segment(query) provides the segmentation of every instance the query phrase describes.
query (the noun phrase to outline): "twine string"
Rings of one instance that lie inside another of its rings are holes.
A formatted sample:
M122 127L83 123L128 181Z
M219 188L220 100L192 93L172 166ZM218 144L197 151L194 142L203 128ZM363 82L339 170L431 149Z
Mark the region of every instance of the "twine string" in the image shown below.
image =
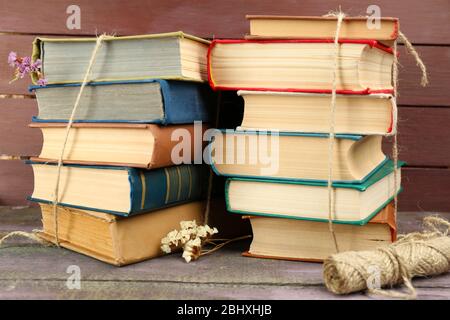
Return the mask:
M335 137L335 123L337 79L339 68L339 35L343 20L346 15L340 9L336 12L329 12L326 16L332 16L337 18L336 29L334 39L334 60L332 84L329 127L330 127L329 137L328 164L328 178L327 182L328 200L328 220L329 230L332 237L336 252L340 252L333 226L333 222L335 214L335 207L334 192L332 184L333 161L333 157ZM392 151L394 178L394 216L397 217L398 207L398 203L397 190L399 189L398 164L398 158L399 154L398 145L398 110L396 100L398 93L398 56L397 39L394 43L393 53L394 59L392 71L393 83L393 89L394 93L392 107L392 128L390 133L373 133L361 132L361 134L368 134L386 136L393 136ZM416 64L420 69L422 73L421 80L421 85L426 86L429 82L426 67L419 55L405 35L399 30L399 38L405 45L408 53L414 57Z
M339 259L340 265L332 257L341 257L333 228L334 204L334 195L332 185L333 147L335 136L334 132L337 77L339 58L339 31L345 15L339 8L339 12L331 12L326 16L333 16L337 18L336 33L334 39L335 48L332 93L330 111L330 123L328 165L328 208L329 214L328 219L330 232L332 236L337 254L326 260L324 264L324 275L327 287L334 293L347 293L361 290L361 279L364 279L364 289L367 289L367 266L374 261L380 263L372 255L383 255L378 260L388 261L382 268L382 272L387 273L386 268L392 272L383 278L387 284L394 284L403 283L408 292L389 291L376 288L369 288L369 292L395 298L414 299L418 296L411 280L413 275L418 273L411 272L406 259L398 247L394 246L378 249L375 254L371 252L364 254L352 252L342 253L343 259ZM398 94L398 50L396 39L393 50L394 59L392 71L394 96L393 109L392 129L390 133L382 133L381 136L393 136L392 154L394 169L394 216L397 217L398 205L397 191L399 187L398 168L398 111L396 101ZM429 83L426 67L420 57L404 34L399 30L399 38L406 45L407 52L413 56L422 73L420 85L425 86ZM430 231L426 235L414 233L398 243L415 243L414 239L426 237L431 238ZM447 225L441 219L433 222L429 219L424 220L430 225ZM442 235L437 229L431 234ZM337 268L350 269L347 273ZM425 247L431 249L428 243ZM351 282L359 282L357 284Z
M408 53L412 55L415 60L416 64L420 69L422 74L420 83L422 87L426 87L429 83L429 81L426 67L419 55L411 43L405 35L399 30L398 32L398 36L401 41L405 46Z
M33 232L18 231L14 231L10 232L4 236L0 239L0 246L2 246L7 239L15 237L19 237L26 238L30 240L34 241L42 245L48 246L52 244L36 235L38 234L37 233L41 231L39 230L33 230Z
M112 38L114 36L108 36L105 34L101 34L103 35L98 36L93 50L90 58L89 63L87 68L77 96L68 122L66 128L63 142L57 164L57 172L56 177L52 204L53 206L53 210L55 233L55 242L58 247L60 243L59 239L58 216L58 209L57 205L59 202L59 189L60 185L61 169L63 161L64 154L68 140L69 135L74 119L75 115L81 99L83 91L89 80L92 68L94 64L99 50L103 41L108 38Z
M339 51L340 47L339 40L339 35L343 19L346 15L340 10L335 15L337 18L336 30L334 40L334 61L332 79L332 84L329 125L330 129L329 135L328 162L328 178L327 182L328 198L328 227L334 243L335 251L339 253L339 248L335 232L333 226L335 207L334 190L332 185L333 177L333 163L334 153L335 131L336 96L339 67Z
M390 298L413 299L417 298L417 293L412 283L412 278L418 276L430 276L444 273L450 271L450 239L448 235L450 230L450 224L447 220L434 216L424 217L424 228L422 232L416 232L401 236L399 241L387 247L370 251L354 252L350 251L336 254L325 260L323 272L326 287L335 294L346 294L359 291L366 290L370 293L385 296ZM371 288L369 284L374 271L368 268L377 265L379 274L380 284L379 288ZM401 284L406 288L406 292L395 290L387 290L382 288Z

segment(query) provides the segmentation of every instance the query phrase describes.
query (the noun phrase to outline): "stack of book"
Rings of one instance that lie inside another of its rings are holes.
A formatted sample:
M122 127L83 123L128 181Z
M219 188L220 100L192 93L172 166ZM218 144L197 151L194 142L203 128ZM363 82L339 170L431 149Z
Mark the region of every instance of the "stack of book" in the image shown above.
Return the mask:
M96 38L58 39L39 38L35 40L33 57L41 59L43 73L49 84L45 87L31 86L36 95L39 111L31 126L42 130L43 144L40 156L29 161L35 176L34 191L30 200L39 202L42 210L43 230L39 236L55 243L55 228L62 246L115 265L125 265L160 255L160 240L170 231L178 228L181 220L196 220L201 223L204 208L203 193L206 180L204 166L191 164L196 152L202 152L202 143L195 149L194 121L208 122L215 104L214 94L207 84L206 58L209 42L180 32L162 34L112 38L102 43L90 76L91 81L85 88L68 137L61 169L56 228L52 204L57 176L57 160L60 156L65 138L66 127L96 42ZM176 148L179 152L172 156L172 149L183 142L184 148ZM175 140L172 136L182 136L186 141ZM180 164L179 157L186 161Z
M222 90L237 90L245 103L242 125L232 131L227 130L216 136L212 146L212 167L217 174L229 177L226 183L226 198L228 210L250 219L253 231L253 240L247 255L261 257L320 261L336 251L328 225L328 178L331 101L335 52L333 41L337 18L307 17L250 16L250 35L244 40L213 40L208 57L209 81L212 88ZM336 137L332 159L332 183L335 202L333 223L340 251L371 249L391 243L396 238L396 222L391 202L400 189L400 183L394 186L394 164L382 151L382 135L392 132L394 107L392 69L394 59L392 45L397 36L398 20L391 18L381 18L379 29L368 29L365 18L345 18L339 37L339 42L335 128ZM397 180L401 181L399 169Z

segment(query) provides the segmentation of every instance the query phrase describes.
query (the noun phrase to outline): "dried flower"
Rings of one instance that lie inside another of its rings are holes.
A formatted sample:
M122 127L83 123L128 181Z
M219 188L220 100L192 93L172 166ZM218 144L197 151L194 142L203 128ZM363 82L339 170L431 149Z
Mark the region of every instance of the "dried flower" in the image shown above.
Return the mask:
M31 61L31 57L25 56L27 57L18 57L16 52L10 52L8 56L8 64L12 67L16 68L13 80L10 81L10 83L15 81L20 78L24 78L28 74L33 73L37 74L38 78L38 85L43 86L47 84L48 82L43 76L40 69L41 69L42 63L40 59L38 59L34 62Z
M203 226L199 226L197 229L197 235L200 237L205 238L209 237L218 232L217 228L212 228L207 225Z
M170 253L182 247L183 251L182 257L188 262L198 259L202 252L202 246L213 234L218 233L217 228L212 228L207 225L197 225L196 220L190 221L181 221L180 224L181 230L174 230L168 233L165 237L161 239L161 250L165 253Z
M193 228L192 229L197 227L196 220L191 220L193 221L181 221L180 224L181 229L189 229Z
M201 239L197 237L197 238L188 241L184 247L184 250L182 256L188 264L191 260L196 260L200 257L201 253L202 243Z
M39 78L41 79L38 79L37 84L40 86L46 86L48 83L47 79L43 78Z
M17 57L17 53L15 52L10 52L8 56L8 64L12 67L16 67L17 65L16 66Z

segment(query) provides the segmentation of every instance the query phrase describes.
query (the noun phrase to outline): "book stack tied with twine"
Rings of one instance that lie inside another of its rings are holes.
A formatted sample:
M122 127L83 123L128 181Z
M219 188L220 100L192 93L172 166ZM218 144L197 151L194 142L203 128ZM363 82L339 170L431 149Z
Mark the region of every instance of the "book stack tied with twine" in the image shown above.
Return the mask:
M396 133L397 111L395 98L396 84L396 48L394 44L398 34L398 20L394 18L382 18L377 29L367 25L367 18L352 18L331 15L323 17L247 16L250 23L250 34L241 40L212 40L208 54L208 76L211 87L217 90L235 90L243 99L245 104L242 124L234 130L225 131L213 140L212 167L217 174L228 177L226 184L227 209L250 220L253 231L253 238L250 248L244 255L253 257L316 261L322 261L335 252L368 250L391 244L396 238L396 210L394 202L400 190L400 168L403 164L394 153L392 160L382 152L382 138Z
M36 93L39 113L33 120L31 127L40 129L44 137L40 157L29 159L35 176L34 191L29 200L38 202L42 211L43 230L38 236L61 246L115 265L124 265L157 256L161 253L160 241L168 232L178 228L180 221L202 221L205 204L203 200L208 171L203 165L195 165L193 160L197 152L202 153L202 143L195 148L194 133L194 121L209 122L215 103L214 93L207 84L207 53L209 41L179 32L139 36L59 39L38 38L34 41L33 60L41 59L43 73L49 85L29 87ZM172 138L178 130L191 140L179 155L186 161L180 162L172 157L172 151L180 141Z

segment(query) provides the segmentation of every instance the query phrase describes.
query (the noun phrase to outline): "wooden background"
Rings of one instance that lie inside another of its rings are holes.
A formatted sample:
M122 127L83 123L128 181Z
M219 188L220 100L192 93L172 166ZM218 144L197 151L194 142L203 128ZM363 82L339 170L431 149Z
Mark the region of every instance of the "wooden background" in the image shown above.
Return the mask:
M401 151L401 159L407 161L408 165L403 171L403 181L404 191L400 198L400 211L450 211L450 128L450 34L448 24L450 20L450 0L396 0L370 1L350 0L346 1L296 0L166 0L162 1L142 0L137 1L117 0L102 1L76 0L48 0L39 2L20 0L0 0L0 159L0 201L0 205L27 205L26 196L32 192L33 178L31 169L15 158L36 155L40 152L41 138L39 130L28 129L27 125L37 110L35 99L26 89L30 82L26 79L8 85L13 70L7 65L7 54L14 50L20 55L30 55L32 39L37 35L67 36L92 35L103 33L122 35L165 32L181 30L201 37L212 38L241 38L248 30L248 22L243 18L246 14L321 15L342 6L342 10L351 15L365 15L367 6L371 4L380 5L383 16L400 17L401 29L415 46L428 68L431 84L428 88L421 88L419 84L420 74L412 58L400 47L400 110L399 139ZM76 3L81 9L81 30L67 30L66 25L66 7ZM390 149L386 142L386 153Z

